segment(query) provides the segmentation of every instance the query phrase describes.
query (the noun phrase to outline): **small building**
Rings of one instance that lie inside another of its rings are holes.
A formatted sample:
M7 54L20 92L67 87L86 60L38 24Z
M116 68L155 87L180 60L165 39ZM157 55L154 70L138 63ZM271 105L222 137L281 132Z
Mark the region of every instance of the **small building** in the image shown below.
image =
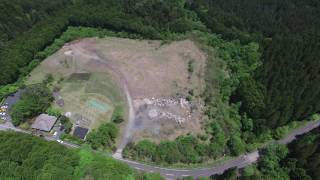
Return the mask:
M88 129L86 128L82 128L84 127L77 126L74 131L73 134L73 135L82 139L86 139L85 138L88 132Z
M57 120L58 119L54 116L51 116L47 114L42 114L38 116L32 125L31 128L47 132L51 131L51 130L56 122Z

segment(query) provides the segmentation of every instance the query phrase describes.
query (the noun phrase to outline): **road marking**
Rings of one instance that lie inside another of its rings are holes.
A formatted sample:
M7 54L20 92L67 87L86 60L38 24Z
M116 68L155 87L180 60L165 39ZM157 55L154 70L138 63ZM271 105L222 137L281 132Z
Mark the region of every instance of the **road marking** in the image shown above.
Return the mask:
M141 168L137 167L133 167L136 169L141 170Z
M185 177L186 177L190 175L184 175L186 174L180 176Z
M170 176L174 176L174 174L166 174L164 175Z

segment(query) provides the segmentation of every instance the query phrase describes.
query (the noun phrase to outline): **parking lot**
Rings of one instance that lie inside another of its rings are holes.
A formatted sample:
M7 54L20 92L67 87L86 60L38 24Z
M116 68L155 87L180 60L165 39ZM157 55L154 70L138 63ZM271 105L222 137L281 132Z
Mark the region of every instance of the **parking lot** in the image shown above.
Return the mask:
M6 124L10 124L12 125L11 121L12 121L10 114L11 113L9 113L12 108L13 105L19 100L21 96L25 91L25 89L20 89L15 93L8 96L5 100L0 106L0 118L3 122L4 120Z
M0 106L0 119L4 121L7 121L8 117L8 103L4 103L4 104Z

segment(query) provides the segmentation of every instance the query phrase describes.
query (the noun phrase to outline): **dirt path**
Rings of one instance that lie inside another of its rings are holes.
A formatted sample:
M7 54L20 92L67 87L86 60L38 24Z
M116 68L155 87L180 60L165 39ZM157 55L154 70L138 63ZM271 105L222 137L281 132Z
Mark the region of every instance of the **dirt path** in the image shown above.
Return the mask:
M122 158L122 152L125 147L131 138L132 134L132 130L134 123L135 115L133 105L132 98L126 84L124 84L124 89L126 96L129 109L129 113L127 126L126 129L125 134L122 139L122 140L115 153L113 156L115 158Z
M132 136L132 129L134 125L135 114L133 104L132 97L129 89L127 80L121 71L117 68L104 57L103 56L87 50L83 48L76 45L72 46L71 47L71 48L75 53L80 54L83 56L85 56L90 59L97 61L101 64L103 65L115 75L119 81L118 82L123 91L125 95L127 100L128 110L129 110L128 119L127 125L125 130L124 135L114 155L112 156L115 158L122 158L122 152L125 147L130 140Z

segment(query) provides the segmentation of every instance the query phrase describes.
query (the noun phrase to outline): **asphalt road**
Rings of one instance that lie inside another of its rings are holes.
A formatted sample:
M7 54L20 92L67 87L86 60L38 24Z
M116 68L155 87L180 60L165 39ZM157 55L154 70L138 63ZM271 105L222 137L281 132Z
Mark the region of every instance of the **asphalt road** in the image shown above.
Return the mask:
M184 177L188 176L192 176L196 178L203 176L209 176L222 173L226 170L233 167L243 168L257 161L259 157L259 151L253 151L253 152L240 156L230 160L218 165L208 168L179 169L175 169L163 168L154 166L146 165L142 163L132 161L120 158L115 158L121 161L126 163L133 168L140 171L151 172L159 172L160 174L168 179L175 179ZM296 137L296 136L304 134L320 126L320 121L314 121L308 123L303 127L297 129L284 138L276 142L280 144L287 144L293 141ZM0 124L0 130L11 130L19 132L26 133L30 134L30 132L4 124ZM64 142L60 143L70 148L79 148L79 146L68 142ZM50 136L45 136L44 139L51 141L55 141L56 139Z
M138 170L148 172L159 172L160 174L168 179L175 179L184 177L188 176L192 176L196 178L203 176L209 176L217 174L222 174L226 170L233 167L243 168L257 161L259 157L259 151L256 151L249 153L235 158L218 165L208 168L181 169L170 169L147 165L140 163L124 159L119 158L117 159L126 163L132 167ZM303 127L297 129L292 132L284 138L276 142L280 144L287 144L293 141L296 137L296 136L304 134L320 126L320 121L316 121L314 122L310 122Z

